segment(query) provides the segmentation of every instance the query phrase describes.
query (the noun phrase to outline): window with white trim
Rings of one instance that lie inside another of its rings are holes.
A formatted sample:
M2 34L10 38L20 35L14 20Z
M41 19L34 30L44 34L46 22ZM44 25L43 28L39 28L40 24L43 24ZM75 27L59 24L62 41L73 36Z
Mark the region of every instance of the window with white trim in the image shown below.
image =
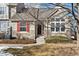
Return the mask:
M65 19L54 18L53 20L52 18L51 25L51 31L54 32L65 32Z
M3 6L4 7L0 7L0 14L6 14L7 10L7 8Z

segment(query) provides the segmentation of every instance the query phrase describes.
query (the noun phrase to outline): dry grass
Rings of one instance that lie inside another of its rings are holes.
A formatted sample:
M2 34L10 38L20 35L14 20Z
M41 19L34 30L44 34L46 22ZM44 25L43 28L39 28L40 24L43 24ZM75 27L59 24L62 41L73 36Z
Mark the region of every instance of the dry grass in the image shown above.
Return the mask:
M9 48L3 51L8 52L14 55L21 56L29 56L27 55L32 56L72 56L79 55L78 53L79 49L77 49L75 44L45 44L41 45L27 46L23 47L23 49L13 48Z
M35 42L33 39L27 39L23 40L19 39L21 40L15 39L11 39L13 40L7 39L1 39L0 42L0 44L31 44Z

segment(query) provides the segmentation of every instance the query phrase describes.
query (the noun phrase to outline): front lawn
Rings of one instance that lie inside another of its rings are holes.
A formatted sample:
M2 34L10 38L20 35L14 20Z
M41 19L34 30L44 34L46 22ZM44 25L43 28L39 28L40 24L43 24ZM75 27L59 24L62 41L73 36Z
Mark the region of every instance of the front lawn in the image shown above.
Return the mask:
M76 48L75 44L44 44L40 45L28 46L23 47L22 49L16 48L9 48L3 51L8 52L14 55L15 57L15 55L18 56L72 56L79 55L78 53L79 49Z

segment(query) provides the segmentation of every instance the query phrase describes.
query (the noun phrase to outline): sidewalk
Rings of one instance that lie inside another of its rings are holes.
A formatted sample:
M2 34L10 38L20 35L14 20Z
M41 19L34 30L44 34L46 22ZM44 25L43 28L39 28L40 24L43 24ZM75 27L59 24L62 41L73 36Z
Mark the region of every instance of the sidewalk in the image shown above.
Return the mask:
M0 47L6 46L7 47L19 47L28 46L39 45L41 45L36 43L34 44L0 44Z

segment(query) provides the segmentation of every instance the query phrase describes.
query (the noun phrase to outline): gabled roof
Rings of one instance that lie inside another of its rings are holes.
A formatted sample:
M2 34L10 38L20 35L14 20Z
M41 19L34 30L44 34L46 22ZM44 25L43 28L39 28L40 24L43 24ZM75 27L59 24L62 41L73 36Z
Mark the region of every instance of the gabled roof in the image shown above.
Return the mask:
M34 19L32 16L27 13L18 13L14 15L11 19L13 21L19 21L26 20L33 21Z
M52 17L60 17L60 16L63 16L63 14L62 15L59 14L58 16L58 13L65 11L64 9L61 8L50 8L51 9L39 8L39 9L38 8L29 8L28 10L21 13L17 13L11 18L12 21L20 21L20 20L26 20L27 21L28 20L28 21L36 21L36 19L34 17L36 17L37 18L37 15L38 15L38 18L39 20L46 20L47 18L52 18ZM38 10L39 10L39 13ZM33 16L35 16L33 17Z

